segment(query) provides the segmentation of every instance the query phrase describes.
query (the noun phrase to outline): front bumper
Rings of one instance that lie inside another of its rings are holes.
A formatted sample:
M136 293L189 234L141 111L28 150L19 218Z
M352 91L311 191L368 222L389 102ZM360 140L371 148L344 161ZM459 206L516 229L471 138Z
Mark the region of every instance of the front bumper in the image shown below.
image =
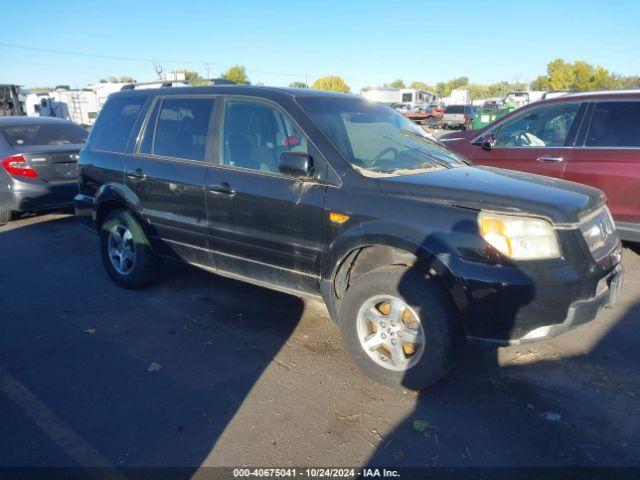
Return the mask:
M73 204L73 199L78 191L78 181L49 183L40 181L31 183L22 182L13 182L10 189L5 190L0 197L0 202L2 209L12 211L22 212L36 210L58 208L70 206Z
M490 265L452 257L445 262L449 268L461 282L461 293L454 297L459 308L467 337L471 340L478 340L501 344L514 344L552 337L594 319L600 309L613 304L617 299L622 281L621 246L620 241L609 255L598 262L594 260L571 263L562 259L515 265Z
M621 292L624 273L620 265L611 274L601 279L600 284L603 288L592 298L573 302L569 308L567 318L561 323L547 325L535 328L520 338L508 341L511 344L518 344L555 337L576 327L592 320L596 317L601 308L612 308L617 302Z

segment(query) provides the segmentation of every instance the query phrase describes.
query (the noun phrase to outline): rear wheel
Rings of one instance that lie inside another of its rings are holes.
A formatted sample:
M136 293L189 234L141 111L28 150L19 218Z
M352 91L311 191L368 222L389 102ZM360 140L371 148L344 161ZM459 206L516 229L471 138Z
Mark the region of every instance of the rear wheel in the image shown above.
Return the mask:
M456 308L445 290L433 279L427 278L419 272L403 267L391 266L375 270L362 276L347 290L338 307L338 320L344 341L352 359L369 377L385 385L417 390L426 388L441 379L453 365L459 347L464 341Z
M132 289L139 288L149 285L157 280L159 271L159 261L151 249L149 242L141 226L133 214L127 210L115 210L106 217L101 227L100 235L101 255L104 266L110 276L115 283L123 287Z
M4 210L0 210L0 226L5 224L9 222L10 221L12 216L12 212L10 211Z

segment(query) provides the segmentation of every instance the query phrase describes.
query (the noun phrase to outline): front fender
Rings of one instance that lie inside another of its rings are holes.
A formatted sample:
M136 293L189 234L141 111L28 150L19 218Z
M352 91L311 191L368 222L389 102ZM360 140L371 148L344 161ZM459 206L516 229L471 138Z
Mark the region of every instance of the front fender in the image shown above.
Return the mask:
M325 293L331 289L325 288L331 284L339 268L352 251L371 246L385 246L408 252L416 257L418 267L436 277L449 292L460 310L464 309L468 303L464 281L449 267L456 264L450 260L459 255L455 247L447 241L452 232L446 235L435 232L426 235L422 229L404 224L376 220L356 225L342 232L337 232L326 253L322 277Z

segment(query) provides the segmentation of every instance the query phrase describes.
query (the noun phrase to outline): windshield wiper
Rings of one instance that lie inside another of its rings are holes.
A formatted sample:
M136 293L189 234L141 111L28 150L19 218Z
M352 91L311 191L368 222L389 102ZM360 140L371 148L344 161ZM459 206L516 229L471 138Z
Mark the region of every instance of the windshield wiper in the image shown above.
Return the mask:
M414 151L422 156L427 157L430 161L434 162L439 165L446 168L451 168L451 164L443 160L439 159L431 154L412 146L406 145L398 141L392 137L385 135L380 135L380 137L391 141L403 147L408 150ZM406 131L410 134L411 132ZM418 135L414 134L415 135L419 137Z

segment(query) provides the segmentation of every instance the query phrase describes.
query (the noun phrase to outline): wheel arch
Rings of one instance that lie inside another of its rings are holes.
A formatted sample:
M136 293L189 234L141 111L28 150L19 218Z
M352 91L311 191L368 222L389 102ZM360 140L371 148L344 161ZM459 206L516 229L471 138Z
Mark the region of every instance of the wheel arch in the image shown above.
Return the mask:
M442 252L442 245L430 245L416 240L420 235L404 235L398 230L395 235L383 234L372 234L361 236L358 240L354 237L336 243L327 256L326 266L322 279L322 293L331 315L335 319L335 308L341 297L358 277L373 270L392 265L400 265L415 269L437 281L451 297L459 312L463 311L468 303L463 284L439 257Z
M149 226L148 222L144 221L141 212L141 203L135 194L129 189L122 185L110 184L103 184L97 191L95 197L95 220L96 230L99 232L104 220L112 211L122 208L129 210L134 214L147 234Z

